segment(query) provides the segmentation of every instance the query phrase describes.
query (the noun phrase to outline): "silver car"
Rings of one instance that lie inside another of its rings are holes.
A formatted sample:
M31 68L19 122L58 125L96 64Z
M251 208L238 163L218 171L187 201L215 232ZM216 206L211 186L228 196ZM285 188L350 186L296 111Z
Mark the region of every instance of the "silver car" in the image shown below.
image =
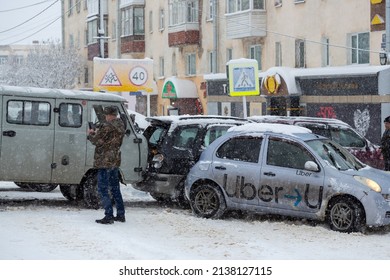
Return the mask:
M337 143L324 137L310 133L308 129L301 127L279 124L253 123L229 129L229 132L212 143L202 154L199 160L190 170L185 183L185 194L189 201L194 215L207 218L220 218L228 209L239 209L248 211L306 218L315 220L328 221L331 229L342 232L360 231L367 227L390 225L390 173L385 172L365 165Z

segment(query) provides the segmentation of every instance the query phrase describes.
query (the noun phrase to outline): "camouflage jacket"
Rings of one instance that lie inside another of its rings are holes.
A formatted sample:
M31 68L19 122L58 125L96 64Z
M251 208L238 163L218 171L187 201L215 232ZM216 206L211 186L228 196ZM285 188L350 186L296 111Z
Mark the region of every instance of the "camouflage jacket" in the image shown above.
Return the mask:
M121 119L115 119L114 121L108 122L103 123L98 129L96 133L87 137L95 147L94 160L94 168L110 168L119 167L121 162L121 155L120 148L122 144L125 131L124 125Z

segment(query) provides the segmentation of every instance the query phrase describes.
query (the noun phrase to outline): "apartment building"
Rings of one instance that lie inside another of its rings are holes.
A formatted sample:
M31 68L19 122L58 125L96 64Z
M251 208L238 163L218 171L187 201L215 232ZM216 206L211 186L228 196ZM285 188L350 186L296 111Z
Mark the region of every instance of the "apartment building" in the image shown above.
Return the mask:
M385 30L385 1L378 0L178 0L67 0L63 2L64 47L76 44L88 61L80 87L92 87L93 56L113 58L151 58L154 62L153 73L156 89L151 99L151 115L165 115L170 113L191 114L200 113L243 116L245 103L248 114L317 115L340 118L350 123L358 119L353 115L369 111L371 120L380 123L384 116L390 114L389 84L387 80L389 71L388 66L380 66L379 54ZM244 104L242 97L229 97L226 64L230 59L248 58L257 60L260 74L260 95L247 97ZM146 99L144 95L132 97L137 111L145 113ZM120 93L126 97L131 93ZM353 112L346 116L345 111Z

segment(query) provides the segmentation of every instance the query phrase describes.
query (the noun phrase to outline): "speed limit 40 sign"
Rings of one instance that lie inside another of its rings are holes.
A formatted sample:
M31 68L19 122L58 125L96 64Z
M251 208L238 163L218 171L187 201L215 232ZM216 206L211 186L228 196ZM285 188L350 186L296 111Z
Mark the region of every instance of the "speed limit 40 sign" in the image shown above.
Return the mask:
M137 67L132 68L129 74L129 78L132 83L137 86L141 86L145 84L148 79L148 73L146 69L140 66L135 66Z

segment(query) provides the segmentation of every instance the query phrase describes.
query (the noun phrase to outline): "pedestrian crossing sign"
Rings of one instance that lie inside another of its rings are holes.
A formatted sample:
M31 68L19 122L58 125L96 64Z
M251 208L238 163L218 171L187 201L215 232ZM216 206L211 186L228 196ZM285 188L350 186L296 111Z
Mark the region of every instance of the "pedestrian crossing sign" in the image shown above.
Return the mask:
M247 96L260 95L259 85L258 70L258 64L256 60L250 59L240 59L236 60L230 60L227 64L228 68L229 86L229 90L230 96Z

